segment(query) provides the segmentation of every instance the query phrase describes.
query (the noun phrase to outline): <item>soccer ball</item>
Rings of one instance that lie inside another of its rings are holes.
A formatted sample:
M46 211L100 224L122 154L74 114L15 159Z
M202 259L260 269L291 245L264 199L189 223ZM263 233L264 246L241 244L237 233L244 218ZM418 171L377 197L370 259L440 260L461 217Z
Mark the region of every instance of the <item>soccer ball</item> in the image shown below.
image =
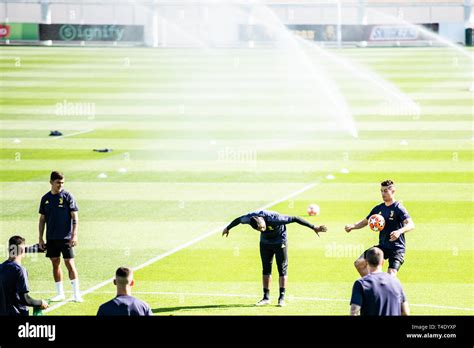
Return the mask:
M320 207L316 204L310 204L307 209L307 211L308 215L312 216L316 216L320 214Z
M368 222L370 229L376 232L378 232L382 231L385 225L385 220L383 216L379 214L374 214L369 218Z

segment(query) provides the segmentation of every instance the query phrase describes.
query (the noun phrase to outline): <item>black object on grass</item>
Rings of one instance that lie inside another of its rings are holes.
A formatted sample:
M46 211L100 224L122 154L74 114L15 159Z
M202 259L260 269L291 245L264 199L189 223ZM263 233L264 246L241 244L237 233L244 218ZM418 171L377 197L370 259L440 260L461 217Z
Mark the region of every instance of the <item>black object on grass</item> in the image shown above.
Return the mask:
M52 131L51 130L49 136L61 136L63 135L60 131L56 130Z
M105 148L107 149L93 149L93 151L98 152L105 153L114 151L111 149Z

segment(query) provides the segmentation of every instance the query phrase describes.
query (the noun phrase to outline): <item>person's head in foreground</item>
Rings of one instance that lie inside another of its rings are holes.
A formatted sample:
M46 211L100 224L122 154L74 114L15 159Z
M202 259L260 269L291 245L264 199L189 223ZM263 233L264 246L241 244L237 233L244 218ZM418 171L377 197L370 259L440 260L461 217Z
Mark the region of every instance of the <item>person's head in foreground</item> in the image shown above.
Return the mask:
M365 254L365 258L368 266L369 274L355 281L352 291L350 315L379 316L390 316L409 315L410 311L402 286L398 279L382 271L384 260L384 253L379 247L371 247Z
M116 270L114 282L113 281L117 288L117 293L119 294L123 294L130 295L131 293L131 289L135 284L134 280L133 279L133 271L130 269L126 267L120 267Z
M9 248L8 246L9 254L9 260L16 261L21 264L21 260L24 258L25 254L25 240L23 237L16 235L17 236L12 236L9 240Z
M117 293L116 297L100 306L97 315L100 316L148 316L153 315L151 308L147 303L136 298L131 295L131 289L135 283L133 279L133 272L130 268L124 267L119 267L115 273L115 277L113 282L117 288Z
M374 273L372 272L381 271L384 263L384 254L382 250L380 248L376 247L372 247L367 251L366 256L366 260L369 268L369 272Z
M10 238L8 242L8 260L0 265L0 316L29 316L28 306L40 309L45 309L49 306L46 301L39 299L37 300L29 296L28 275L26 270L21 264L26 252L25 238L15 235Z

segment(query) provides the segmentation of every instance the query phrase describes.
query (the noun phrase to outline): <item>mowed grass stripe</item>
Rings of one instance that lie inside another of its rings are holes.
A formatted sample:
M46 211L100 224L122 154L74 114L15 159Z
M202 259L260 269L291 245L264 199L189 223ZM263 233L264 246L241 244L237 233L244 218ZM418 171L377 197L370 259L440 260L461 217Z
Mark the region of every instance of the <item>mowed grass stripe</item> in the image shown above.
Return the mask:
M376 172L384 168L390 168L391 172L395 174L408 172L415 173L430 171L437 172L441 169L448 174L454 172L469 172L473 170L472 164L467 161L453 161L449 163L445 161L398 161L395 166L388 157L382 161L350 161L350 157L346 162L338 159L322 161L297 161L293 160L281 161L261 161L245 160L234 158L220 161L192 160L135 160L124 157L111 159L77 161L68 159L63 159L60 164L54 160L0 160L0 167L4 170L50 170L59 166L64 171L75 171L87 168L92 171L115 172L123 168L129 169L135 172L150 171L179 171L198 172L215 171L224 173L235 171L241 171L255 173L263 173L276 171L290 173L297 171L306 172L314 172L327 171L339 177L347 174L339 174L340 170L344 168L357 172L371 171Z
M279 161L286 161L290 159L298 161L307 160L331 160L339 157L343 162L344 156L349 157L348 152L322 150L314 151L291 150L269 151L258 150L250 147L246 149L234 150L218 147L220 148L197 151L181 150L136 150L128 151L122 150L106 153L100 153L90 150L71 150L51 149L53 150L20 148L14 149L0 149L0 159L15 159L20 154L22 160L54 160L71 159L80 161L85 160L104 159L112 157L122 156L126 153L131 158L142 160L157 158L164 160L194 160L198 159L207 160L225 161L226 152L229 160L234 157L238 161L240 153L241 161ZM368 160L366 161L385 160L383 159L414 161L418 160L441 161L473 161L473 152L469 150L444 151L440 150L435 151L407 150L399 150L397 151L350 151L350 161Z
M175 70L181 72L194 73L202 74L207 72L209 64L213 64L214 71L232 76L236 72L258 75L264 75L269 71L277 70L285 62L267 62L267 64L254 64L244 63L237 66L232 66L232 61L228 59L222 60L208 60L204 61L199 65L185 64L178 62L164 62L160 64L158 62L138 61L130 62L130 65L126 65L126 57L111 64L90 62L90 64L84 64L77 62L61 62L45 64L40 63L29 60L23 59L20 72L22 77L26 72L31 71L33 76L37 77L42 75L35 74L39 69L56 73L63 71L69 73L78 74L82 72L92 72L105 73L116 72L120 74L135 73L140 74L159 69L162 71ZM400 76L407 76L409 72L413 73L415 77L431 75L442 76L438 71L451 71L456 77L471 76L470 67L470 63L466 61L464 62L458 62L456 66L451 66L450 69L443 68L443 63L429 64L397 65L389 66L386 64L371 64L371 68L376 71L381 75ZM346 69L345 75L338 71L334 62L322 62L321 67L325 69L330 74L346 79L348 74ZM16 60L12 59L5 63L0 63L0 72L12 72L8 76L12 76L19 71L12 71L16 66Z
M275 161L279 158L285 159L290 158L293 160L328 160L336 158L338 155L343 161L346 152L347 160L356 161L375 161L382 160L389 158L395 161L399 160L404 161L428 160L453 162L453 160L460 161L473 161L473 151L446 151L438 149L435 151L410 150L398 149L400 150L384 151L359 151L341 152L319 150L315 151L291 150L287 151L283 150L279 151L263 152L259 153L258 160L271 160Z
M455 233L459 238L463 236L465 241L474 241L474 236L471 235L466 238L466 233L473 231L473 227L469 226L470 220L470 215L474 208L474 202L459 201L454 197L448 201L436 201L428 203L421 199L409 200L399 196L396 198L401 201L417 225L419 224L426 225L431 229L429 235L444 234L444 228L436 228L436 224L444 225L456 224L459 228L461 223L463 228L458 229ZM338 231L342 232L345 224L351 223L352 218L359 221L367 217L375 206L381 204L382 200L380 196L376 197L367 193L365 197L358 197L354 199L341 202L333 197L332 199L315 195L309 198L299 200L291 206L291 202L284 202L275 206L274 209L290 215L299 215L308 217L306 211L308 205L317 201L321 209L321 215L315 219L334 224L339 224ZM446 234L442 241L449 240L452 234ZM346 214L347 218L341 218L342 213ZM426 235L422 233L416 233L422 237ZM367 227L364 231L371 232ZM439 213L442 211L446 212L443 214ZM354 231L357 235L360 232Z
M128 92L92 93L58 92L53 94L49 91L45 93L35 93L19 91L14 91L2 93L1 105L28 105L28 103L34 102L39 105L55 104L64 99L77 101L82 99L92 103L105 103L125 105L135 101L149 105L167 105L175 103L185 103L191 105L200 105L204 103L212 102L216 106L221 106L225 103L234 106L240 102L246 105L256 105L271 101L282 107L289 103L298 103L306 106L322 104L327 105L331 103L324 98L326 93L315 98L314 94L319 91L310 89L302 90L298 93L287 92L271 93L263 89L258 93L237 93L231 90L213 94L196 92L192 93L132 93ZM467 90L468 82L466 80L466 89L442 93L411 93L410 97L422 106L429 105L445 105L449 103L457 105L468 105L473 93ZM342 97L354 107L366 105L370 102L384 102L383 96L363 92L359 93L348 93Z
M169 130L194 131L201 131L228 130L229 128L244 127L248 124L248 120L223 120L217 123L215 119L207 121L203 120L196 124L191 124L186 121L172 121L136 122L132 124L125 122L102 121L93 119L86 124L94 128L107 129L121 131L125 130L136 131L150 130L163 131ZM439 131L443 130L452 131L466 130L472 128L472 122L458 120L433 122L412 118L411 120L391 122L389 130L396 131L409 130L430 131L434 130ZM45 134L42 131L51 129L51 122L47 121L17 121L1 120L2 131L15 133L25 130L31 131L33 129L38 131L38 136ZM333 131L338 128L334 121L310 122L312 121L307 119L302 123L302 127L308 131L329 130ZM256 120L251 124L256 128L264 128L269 132L286 130L290 126L296 123L290 121L273 124L260 120ZM358 131L375 130L386 130L385 124L370 122L358 121L357 126ZM62 130L79 130L77 121L66 121L55 123L55 127Z
M120 139L77 139L73 136L57 138L50 137L42 131L41 136L34 138L1 138L1 145L3 149L32 149L45 150L54 149L89 150L102 147L128 151L135 150L174 150L219 151L228 148L254 149L258 151L273 151L278 148L287 151L296 150L312 152L321 150L326 151L330 150L343 152L354 151L392 151L397 148L402 151L425 150L463 150L471 148L473 144L473 139L441 139L421 140L413 139L409 142L403 143L399 140L383 139L358 139L348 138L332 142L316 139L294 139L286 143L282 143L277 139L270 140L251 139L247 140L225 139L220 141L192 139L185 140L167 139L128 139L125 143ZM64 135L71 135L70 131L64 131Z
M219 201L215 200L208 200L203 197L199 200L157 200L153 201L133 199L111 200L106 199L98 200L91 200L80 195L78 202L81 218L85 221L117 221L133 223L152 219L157 222L171 221L180 222L203 221L214 222L221 222L228 218L232 218L231 213L236 212L244 213L250 203L255 207L264 205L264 201L254 200L255 201L245 200L240 201L234 200ZM0 200L1 211L0 217L5 221L37 220L40 198L25 200L14 199L14 205ZM159 229L154 230L160 235ZM174 229L169 224L168 228Z
M251 201L247 200L235 201L210 201L205 199L184 201L180 200L162 200L158 201L136 200L119 201L115 200L92 200L82 197L78 202L82 218L86 221L145 221L152 219L159 221L195 221L224 222L228 219L233 219L232 215L244 215L250 204L253 207L262 206L264 201ZM444 225L455 224L465 224L456 234L463 237L467 242L465 234L474 230L468 225L470 216L474 209L474 203L458 200L454 197L451 201L428 203L422 200L403 200L404 204L417 224L429 224L429 234L444 233ZM290 201L272 208L290 215L302 216L314 222L318 220L328 224L332 223L339 226L338 230L342 233L344 225L341 221L341 212L351 211L360 220L366 217L374 206L380 204L381 198L373 197L372 203L361 199L343 202L314 196L312 200L300 200L297 209L288 208ZM1 208L0 217L5 221L37 221L40 196L35 200L10 199L9 203L2 200L0 204ZM312 218L307 215L303 202L309 204L317 200L323 214L317 218ZM435 223L443 224L443 229L435 229ZM469 241L473 241L472 234ZM445 214L439 214L442 210Z
M160 220L151 215L152 219L138 219L131 221L98 219L94 220L92 216L81 210L80 215L81 219L80 226L80 246L78 250L82 256L84 249L98 249L113 253L119 252L125 256L127 250L133 253L138 253L143 249L149 250L155 248L156 253L169 250L187 241L187 238L196 237L206 230L214 229L226 223L226 221L215 219L215 215L210 217L191 214L192 220L186 219ZM2 230L2 238L18 231L22 231L30 245L38 238L31 227L37 223L39 214L34 218L11 221L1 221L0 226ZM227 211L221 209L220 214L231 216L230 209L236 207L231 205ZM125 244L123 236L126 236ZM28 258L36 256L28 255ZM106 235L106 242L103 241Z
M215 183L211 185L204 183L142 183L138 185L134 183L113 183L69 182L67 187L75 196L77 200L86 199L101 201L114 200L121 201L125 200L160 201L166 200L199 201L205 200L214 201L237 201L258 202L264 200L274 200L282 196L286 193L295 191L305 185L305 183L275 183L265 184L265 192L263 192L261 184L251 183ZM23 182L21 183L1 183L2 199L13 197L17 199L37 199L49 190L48 183L32 182Z
M124 199L129 200L157 201L168 200L197 201L207 200L228 201L260 201L265 199L274 200L288 192L292 192L304 186L304 183L265 183L265 189L262 193L262 183L215 183L211 185L207 183L143 183L139 184L124 182L111 183L85 182L69 182L67 186L70 191L74 193L77 199L85 199L101 201L106 200L119 201ZM443 183L443 190L439 191L440 185L436 183L402 183L398 185L399 198L408 201L418 200L423 201L472 201L472 192L470 186L463 183ZM316 197L320 200L327 200L348 201L366 199L379 200L379 181L370 184L358 183L333 183L318 186L302 194L298 199L305 200L310 200ZM47 183L35 182L1 183L2 201L8 202L13 197L26 200L32 199L36 200L49 190Z
M200 232L217 228L228 223L235 215L235 206L229 206L229 210L221 212L221 217L228 219L216 220L211 217L209 221L201 220L199 216L193 216L193 220L149 220L143 219L131 221L91 219L81 219L81 247L90 249L125 250L129 249L138 251L143 248L155 247L161 250L174 247L178 239L189 237L188 232ZM289 226L289 239L296 250L324 250L328 257L356 258L368 247L377 243L378 235L367 228L346 234L344 230L344 225L354 219L363 219L367 213L359 204L353 206L354 213L345 221L329 219L324 208L322 215L318 217L309 217L301 213L297 214L299 209L284 211L290 215L298 215L313 223L323 223L328 226L329 231L325 238L320 240L316 243L307 243L311 232L303 227L294 224ZM438 221L424 222L419 220L420 215L413 214L413 218L416 222L416 230L406 235L407 246L409 250L443 250L454 256L460 251L472 251L472 238L466 242L466 234L472 230L472 226L465 222L456 222L443 223L443 229ZM0 222L0 226L2 230L2 243L6 242L10 236L20 230L26 236L29 244L37 238L36 232L33 227L37 225L39 215L33 214L27 218L19 220L7 220ZM248 226L233 230L231 237L241 236L255 242L255 233ZM206 245L200 246L209 250L220 249L228 249L227 243L218 245ZM241 242L232 241L233 247L242 247ZM88 217L81 212L81 218ZM104 243L104 236L108 237ZM414 213L420 212L415 209ZM123 236L127 237L125 241Z
M9 112L2 110L1 115L2 122L19 122L20 129L25 123L38 121L40 128L45 123L51 124L51 121L65 125L69 128L76 129L84 122L128 122L132 120L139 123L156 122L157 116L164 122L183 122L190 119L188 114L183 113L176 115L153 113L151 109L143 108L138 113L128 113L124 110L114 110L108 106L95 109L96 113L92 120L88 114L74 116L65 121L64 116L59 113L56 104L53 106L38 108L34 113L29 106L20 110L9 108ZM456 107L449 113L442 108L436 112L423 109L420 115L411 112L409 108L401 109L397 112L390 110L376 114L377 110L381 111L382 105L378 104L365 114L361 112L353 114L353 118L356 123L363 122L379 123L381 120L385 123L426 122L434 123L441 122L469 122L472 118L472 113L469 107ZM308 122L312 119L316 122L324 117L302 109L303 113L299 111L296 115L292 113L271 113L272 117L285 120L291 118L295 122ZM202 113L192 114L196 121L209 122L215 121L217 117L224 122L230 122L236 119L236 114L223 112L218 117L215 110L207 114ZM242 122L246 120L250 122L256 116L243 113L238 116L238 120ZM271 117L267 115L262 114L262 117ZM65 102L60 100L58 104Z
M243 70L260 66L267 70L279 64L288 64L298 56L287 51L269 50L257 50L253 52L242 50L220 54L198 51L191 57L178 54L174 56L168 56L162 52L146 51L140 55L132 50L122 54L115 48L110 50L100 59L97 55L80 52L73 56L60 53L45 55L40 51L33 55L19 52L15 53L6 51L2 48L3 52L0 58L0 67L18 67L17 58L21 58L21 66L36 69L43 67L52 68L62 68L73 67L79 70L85 69L89 66L105 66L109 69L122 69L127 70L140 69L147 67L179 68L180 66L202 68L214 63L213 68L225 70ZM471 63L471 59L456 53L448 57L435 54L428 56L421 55L416 58L406 54L401 60L398 56L386 57L377 57L372 55L373 50L370 50L367 55L358 57L346 55L337 50L333 56L327 55L313 54L309 51L308 59L315 61L326 69L334 68L336 63L340 61L349 62L357 66L366 64L377 69L402 71L407 70L423 71L429 69L440 71L459 70ZM293 70L298 71L293 65Z
M231 127L224 130L171 130L117 130L97 129L89 133L79 134L74 137L78 138L110 139L181 139L185 140L196 139L206 139L210 140L217 139L242 139L247 140L260 138L290 140L299 135L299 139L303 138L310 139L344 139L348 137L347 131L343 129L335 127L329 131L324 129L314 130L298 129L294 128L283 130L277 130L270 132L262 132L258 129L251 129L244 133L237 132ZM468 129L462 130L420 130L417 132L410 130L400 131L384 129L384 139L431 139L435 138L444 139L459 139L463 140L472 138L472 130ZM9 130L1 130L0 135L4 137L17 138L38 137L38 131L32 131L20 130L16 132ZM366 131L363 130L358 132L359 138L364 139L375 139L379 136L381 131L374 130Z
M189 117L198 118L204 117L240 119L253 118L280 118L287 119L291 117L296 121L310 118L317 121L327 115L327 111L320 105L314 104L310 110L306 106L294 105L287 105L283 107L270 105L266 106L258 105L240 105L232 108L210 105L205 108L201 105L195 105L190 109L190 105L185 103L164 106L158 105L151 106L144 103L137 105L122 105L118 107L113 103L97 103L96 108L96 118L100 119L107 116L118 117L122 121L124 116L129 120L146 120L146 117L153 116L149 121L156 121L156 117L163 117L167 120L178 120L184 117L189 120ZM410 117L415 121L424 116L443 115L451 115L455 121L457 115L464 116L473 114L471 105L467 99L464 105L453 104L449 105L437 105L433 103L421 107L421 114L414 113L417 111L403 105L384 102L361 106L356 106L351 109L354 116L372 116L377 115L382 122L386 117L390 118L395 116ZM44 105L40 105L36 102L30 101L30 104L20 105L13 103L2 106L2 113L6 115L16 115L21 114L27 116L31 119L35 119L34 115L43 116L47 115L63 122L65 116L58 113L58 104L64 103L65 99L56 99L53 103L49 102ZM83 103L88 101L72 99L74 100L66 100L67 103ZM72 120L85 121L84 117L79 114Z
M230 51L222 50L194 50L192 55L183 54L177 51L173 54L154 49L141 51L136 48L124 52L116 48L101 51L106 53L101 60L95 52L82 48L73 55L67 52L59 51L41 51L38 47L37 52L30 52L1 49L3 50L0 60L4 65L12 64L20 55L26 65L75 65L84 66L85 57L91 65L101 65L125 67L133 67L158 64L166 66L171 65L201 66L213 62L217 65L221 63L224 67L244 68L251 63L255 64L268 65L287 61L295 58L295 54L287 50L276 50L262 49ZM395 54L381 55L376 54L373 48L364 53L355 55L349 54L345 51L328 49L328 57L309 50L305 51L310 59L317 60L320 64L333 65L331 54L342 60L350 61L360 64L368 64L385 68L399 67L409 69L413 67L425 68L430 67L436 67L440 70L456 69L460 66L471 63L471 59L453 50L438 53L426 51L417 53L413 52L400 55ZM126 65L127 57L132 64ZM234 64L235 58L239 59L238 63Z
M122 54L115 48L110 50L100 58L93 54L87 54L80 52L73 56L59 52L55 54L44 54L40 50L32 54L28 52L9 52L2 48L3 52L0 58L1 64L6 67L15 67L16 58L21 57L25 66L50 66L54 65L63 66L83 66L85 59L93 66L106 66L114 68L135 68L143 66L155 66L159 65L164 67L173 66L205 66L212 62L220 68L235 69L243 69L253 65L270 66L274 64L287 62L295 56L282 51L278 52L267 50L256 51L252 54L248 54L244 51L234 52L220 55L195 52L194 56L186 56L178 54L173 56L168 56L162 52L146 51L140 55L132 51ZM416 57L407 54L400 60L400 56L384 56L378 57L373 55L373 50L362 56L346 55L345 52L336 51L336 56L342 60L351 62L355 64L366 64L372 67L399 70L419 68L421 70L430 68L443 71L458 70L472 62L469 58L455 53L448 56L433 54L427 56L423 54ZM330 58L319 55L310 55L310 59L316 60L324 66L335 66Z
M181 182L210 183L220 182L237 183L275 183L310 182L318 178L324 178L328 172L321 171L301 172L297 169L293 172L286 172L272 171L260 172L230 171L226 172L212 171L195 172L191 171L136 171L128 169L126 173L114 171L108 173L107 182L166 182L177 183ZM418 172L396 173L389 171L378 170L380 171L353 171L348 175L338 175L336 183L372 183L377 180L381 181L385 178L392 178L395 182L414 183L459 183L472 184L474 177L473 171L447 173L443 172ZM32 181L45 182L50 174L50 170L0 170L0 182L15 182ZM104 171L67 171L67 181L105 182L98 176Z
M149 250L155 248L155 252L159 252L166 251L179 245L187 241L189 237L195 237L200 235L206 229L219 227L226 222L217 220L211 221L200 220L195 217L192 222L188 221L159 221L153 220L131 221L125 222L120 220L116 221L96 220L84 219L81 223L80 241L81 249L102 250L117 250L121 252L128 250L138 253L143 249ZM37 238L37 233L31 230L31 226L39 219L22 220L3 222L0 225L5 232L2 236L2 240L8 240L8 233L17 230L22 230L22 236L23 234L31 245ZM28 258L33 258L37 255L28 255ZM126 240L122 237L126 235ZM45 255L39 255L41 258Z
M299 90L294 90L283 84L259 87L255 86L247 88L245 84L234 86L222 85L218 93L215 86L203 84L202 90L196 86L189 87L185 84L176 88L164 87L160 88L150 87L117 86L110 83L110 87L92 84L71 89L61 89L60 86L38 91L38 86L24 87L1 87L2 99L17 99L21 98L36 99L47 99L53 97L71 99L75 98L94 99L109 99L115 97L130 100L147 100L153 98L163 100L174 100L180 98L184 100L213 100L239 98L243 101L252 100L270 100L282 97L305 101L315 97L313 93L315 87L308 83L308 86L301 85ZM429 100L469 98L474 93L467 89L468 79L465 83L458 88L453 88L442 90L432 89L426 92L414 91L408 95L415 100ZM341 88L346 99L376 100L381 99L379 95L368 94L366 90L359 88L355 85L347 87L343 81Z
M226 81L204 81L186 80L182 81L166 80L152 80L144 79L129 81L124 85L116 85L118 77L111 79L106 78L98 80L92 80L79 76L72 81L54 76L47 80L22 77L1 76L0 89L7 91L14 89L25 91L36 91L38 87L49 88L50 91L73 87L78 89L78 92L91 92L97 90L101 93L108 91L125 92L138 91L143 92L159 92L190 93L197 90L202 91L233 91L240 93L252 93L266 91L270 93L281 91L289 94L296 92L288 84L278 83L274 81L262 80L249 82L245 81L236 81L231 85ZM468 91L469 79L455 79L447 81L442 79L428 85L425 80L404 80L397 83L397 87L405 91L411 90L428 92L453 91ZM369 85L361 89L360 81L352 79L339 81L341 91L359 94L364 91L368 90ZM298 86L300 90L314 89L313 81L299 81Z
M69 81L53 75L49 80L22 78L2 77L0 84L0 88L5 90L15 88L24 91L37 91L38 87L56 89L73 88L78 88L80 92L85 90L89 92L96 90L102 93L105 91L144 91L183 92L204 91L215 92L217 86L229 90L236 90L240 92L249 92L262 90L273 91L288 90L288 85L276 85L271 81L256 81L250 84L243 81L236 81L231 85L223 81L221 84L210 84L192 80L183 82L166 80L152 81L145 80L129 81L126 87L113 84L112 81L102 80L91 80L80 77L74 81ZM396 86L404 91L417 90L429 91L456 90L466 90L466 83L463 81L443 81L439 83L427 86L424 81L412 80L397 84ZM360 81L354 80L345 80L340 87L342 91L361 92ZM308 82L301 82L301 88L313 88L312 84Z
M435 202L437 201L448 202L453 200L471 202L472 200L472 191L469 185L454 183L446 183L442 185L444 190L440 191L440 185L436 183L399 183L397 186L397 198L406 202L417 201ZM357 183L340 183L334 182L320 186L302 194L298 198L301 200L312 200L315 196L322 200L326 200L349 201L362 199L376 201L380 201L380 184L378 181L371 184Z
M160 76L167 78L175 73L175 80L184 79L192 73L194 77L209 80L220 80L233 78L239 80L256 80L263 78L282 81L289 78L283 74L274 74L289 64L283 60L273 63L265 63L252 62L252 64L233 67L231 59L227 63L219 66L219 62L214 62L218 75L209 74L209 60L205 60L200 64L163 64L155 63L127 66L124 59L122 64L113 65L93 64L89 65L71 64L64 65L58 64L44 65L40 71L34 64L29 65L26 63L18 67L15 60L11 60L11 64L5 64L6 66L0 66L0 72L8 77L16 76L21 77L29 76L35 78L45 78L48 73L60 74L62 77L73 78L77 76L90 77L95 74L98 78L105 77L135 75L139 78ZM382 67L371 67L384 78L396 77L429 78L443 78L447 80L454 78L470 78L474 73L468 70L469 64L460 62L466 69L461 66L455 69L437 69L435 65L430 69L417 69L413 71L409 68L398 69ZM324 66L330 76L337 78L348 79L348 75L353 75L349 69L338 67L335 62L326 65L318 63L318 65ZM310 74L306 74L309 64L301 69L296 68L290 69L293 78L308 81L315 78Z

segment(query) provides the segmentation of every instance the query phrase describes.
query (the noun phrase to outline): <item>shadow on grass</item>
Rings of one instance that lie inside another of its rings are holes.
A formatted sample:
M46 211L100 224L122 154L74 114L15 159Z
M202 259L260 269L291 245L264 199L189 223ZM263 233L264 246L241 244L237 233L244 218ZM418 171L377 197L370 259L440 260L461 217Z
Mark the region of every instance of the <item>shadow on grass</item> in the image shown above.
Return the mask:
M173 312L183 310L190 310L211 309L215 309L236 308L246 308L255 307L255 305L235 304L223 304L221 305L212 305L184 306L170 307L156 308L152 309L153 314L154 313L158 313Z

